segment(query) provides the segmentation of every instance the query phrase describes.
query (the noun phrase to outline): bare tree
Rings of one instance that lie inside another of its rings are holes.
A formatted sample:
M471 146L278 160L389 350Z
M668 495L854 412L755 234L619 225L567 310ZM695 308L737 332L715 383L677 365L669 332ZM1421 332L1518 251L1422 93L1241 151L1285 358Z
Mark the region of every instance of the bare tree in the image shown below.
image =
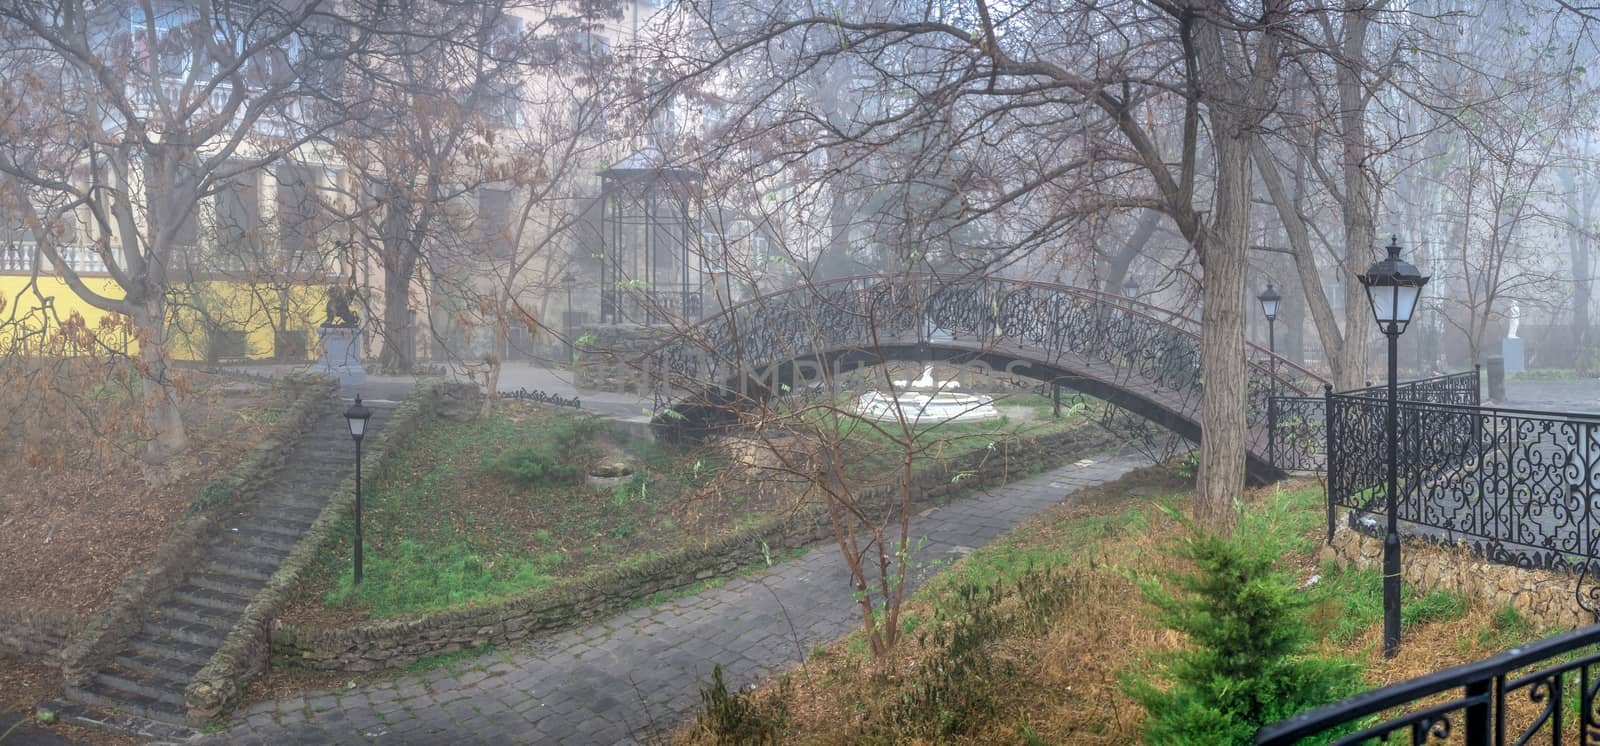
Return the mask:
M20 212L34 251L81 297L98 309L130 318L135 333L143 385L146 477L162 480L161 464L188 445L170 359L169 294L202 203L230 179L297 156L342 116L323 84L365 38L359 3L339 10L319 2L280 4L195 3L176 6L148 1L110 4L58 1L0 3L0 68L8 71L0 85L0 167L10 207ZM88 272L108 272L119 294L97 292L84 278Z

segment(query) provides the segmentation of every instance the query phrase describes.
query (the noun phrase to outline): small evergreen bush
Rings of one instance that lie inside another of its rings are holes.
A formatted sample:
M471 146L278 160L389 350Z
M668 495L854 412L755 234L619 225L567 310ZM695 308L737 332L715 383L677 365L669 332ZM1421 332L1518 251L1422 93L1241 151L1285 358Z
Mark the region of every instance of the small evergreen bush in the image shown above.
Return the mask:
M1152 676L1130 675L1123 683L1128 694L1146 708L1145 737L1149 744L1249 744L1261 726L1355 693L1361 686L1357 667L1349 662L1326 660L1302 655L1311 638L1302 620L1307 603L1290 578L1273 569L1280 552L1273 542L1251 541L1244 530L1230 539L1190 530L1178 553L1195 565L1195 571L1174 578L1175 592L1148 579L1141 586L1166 627L1186 634L1192 646L1160 657L1161 668Z
M515 444L500 451L485 453L482 467L489 472L523 485L548 484L573 484L578 480L580 463L588 458L588 445L600 427L598 421L587 418L561 417L552 420L545 432L536 440Z

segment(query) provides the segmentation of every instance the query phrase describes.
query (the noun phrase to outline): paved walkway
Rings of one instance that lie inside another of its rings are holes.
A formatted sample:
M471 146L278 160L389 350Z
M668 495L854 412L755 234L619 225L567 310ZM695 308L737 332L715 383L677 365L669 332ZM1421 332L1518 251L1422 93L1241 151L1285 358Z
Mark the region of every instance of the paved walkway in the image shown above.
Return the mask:
M803 556L688 597L629 612L525 646L486 655L471 666L452 666L370 685L259 704L234 715L232 728L203 742L237 744L598 744L639 743L689 717L714 664L720 664L731 689L790 668L815 646L840 638L858 625L857 609L851 604L848 573L832 545L820 545ZM911 581L918 585L932 572L926 564L954 558L986 544L1030 516L1081 489L1115 479L1149 461L1130 455L1090 460L1018 481L919 515L912 521L912 535L928 539L916 560L924 567Z
M1505 407L1578 413L1600 413L1600 379L1575 379L1571 380L1532 381L1507 380L1506 385L1506 401L1500 404Z

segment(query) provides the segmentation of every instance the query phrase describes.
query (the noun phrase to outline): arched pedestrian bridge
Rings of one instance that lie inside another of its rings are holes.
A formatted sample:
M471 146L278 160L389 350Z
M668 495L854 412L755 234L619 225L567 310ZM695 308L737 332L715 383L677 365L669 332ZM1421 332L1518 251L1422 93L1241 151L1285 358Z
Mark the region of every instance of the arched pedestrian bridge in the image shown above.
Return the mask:
M731 423L741 408L821 380L823 371L845 371L892 361L938 362L1062 384L1126 409L1197 443L1201 437L1199 418L1202 385L1199 322L1192 317L1098 291L1055 284L999 278L912 274L842 278L763 295L678 329L678 336L636 360L656 386L656 426L671 437L699 437ZM1321 394L1320 377L1258 346L1248 345L1249 391L1247 472L1252 481L1265 482L1282 475L1266 458L1268 396Z

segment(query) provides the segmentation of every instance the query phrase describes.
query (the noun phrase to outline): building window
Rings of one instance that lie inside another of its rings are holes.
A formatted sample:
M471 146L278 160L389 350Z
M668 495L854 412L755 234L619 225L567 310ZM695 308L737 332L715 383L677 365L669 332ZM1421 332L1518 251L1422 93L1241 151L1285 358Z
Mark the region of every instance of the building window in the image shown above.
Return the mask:
M317 219L320 212L317 194L320 169L306 164L286 163L277 168L277 195L276 202L280 252L287 258L301 257L313 248L318 228Z
M215 230L217 246L223 252L230 255L242 256L251 252L260 221L258 174L254 171L234 176L216 195Z
M484 188L479 191L478 200L477 223L479 234L486 255L496 258L505 258L511 256L511 234L510 225L511 195L508 190Z

